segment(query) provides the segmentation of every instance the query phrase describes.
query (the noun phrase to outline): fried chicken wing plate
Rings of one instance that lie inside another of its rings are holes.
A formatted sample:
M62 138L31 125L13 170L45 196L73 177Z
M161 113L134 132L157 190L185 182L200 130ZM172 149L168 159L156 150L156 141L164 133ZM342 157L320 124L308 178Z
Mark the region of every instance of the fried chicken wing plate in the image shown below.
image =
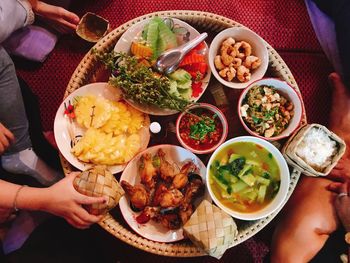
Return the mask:
M134 186L130 185L128 182L123 180L121 183L122 186L125 191L130 198L131 208L136 211L140 211L144 209L148 204L150 199L149 193L146 189L142 184L138 184Z
M168 182L172 180L176 173L176 169L174 165L169 163L165 158L165 154L163 150L161 149L159 149L157 155L159 158L159 168L160 176L163 180Z
M141 156L140 160L140 164L139 168L140 172L141 182L150 189L154 188L155 184L155 178L157 175L157 168L153 165L152 156L152 155L148 153Z

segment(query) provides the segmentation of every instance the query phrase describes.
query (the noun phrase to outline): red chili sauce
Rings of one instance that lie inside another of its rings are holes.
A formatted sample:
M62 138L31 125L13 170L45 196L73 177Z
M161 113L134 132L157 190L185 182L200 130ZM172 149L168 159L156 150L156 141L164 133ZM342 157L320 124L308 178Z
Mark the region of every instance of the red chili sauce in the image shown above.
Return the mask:
M190 147L196 150L206 150L211 148L217 144L221 138L223 133L223 127L219 117L213 112L209 110L205 109L193 109L188 113L184 114L180 121L179 128L180 136L184 143Z

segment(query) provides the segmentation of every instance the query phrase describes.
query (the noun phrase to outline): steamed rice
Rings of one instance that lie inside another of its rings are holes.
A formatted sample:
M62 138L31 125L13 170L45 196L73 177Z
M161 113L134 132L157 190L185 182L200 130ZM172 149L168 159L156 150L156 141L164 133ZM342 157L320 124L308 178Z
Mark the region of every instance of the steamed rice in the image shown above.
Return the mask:
M312 128L305 136L301 142L298 145L296 149L296 154L301 158L314 169L321 172L328 166L331 164L333 156L337 153L337 146L336 142L329 137L326 132L321 129L317 128Z

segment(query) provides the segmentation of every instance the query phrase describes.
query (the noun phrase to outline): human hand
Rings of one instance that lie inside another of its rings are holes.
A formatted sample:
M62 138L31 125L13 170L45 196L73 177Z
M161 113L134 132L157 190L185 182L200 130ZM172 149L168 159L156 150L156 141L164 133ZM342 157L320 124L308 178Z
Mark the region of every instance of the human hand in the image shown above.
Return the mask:
M45 3L41 1L37 1L37 3L33 6L32 7L35 14L40 16L46 20L48 20L49 24L53 26L55 29L61 33L68 33L75 30L77 25L79 22L80 18L75 14L61 7L56 6Z
M327 177L330 179L338 181L344 181L350 179L350 160L348 156L344 154L343 158L341 158L337 164L330 173Z
M340 220L342 223L344 227L347 232L350 232L350 198L349 194L350 188L350 181L348 178L342 182L336 182L329 185L328 188L330 190L337 194L337 196L335 200L335 207Z
M44 205L43 210L44 210L58 216L65 218L67 222L76 227L82 229L88 228L91 224L96 223L102 219L102 215L98 216L92 215L87 212L81 205L89 205L97 203L102 203L106 202L105 197L91 197L81 194L74 189L73 182L74 178L80 173L73 172L63 179L47 189L48 198Z
M9 146L14 140L15 139L14 136L11 131L8 130L5 126L0 123L0 155L2 155Z

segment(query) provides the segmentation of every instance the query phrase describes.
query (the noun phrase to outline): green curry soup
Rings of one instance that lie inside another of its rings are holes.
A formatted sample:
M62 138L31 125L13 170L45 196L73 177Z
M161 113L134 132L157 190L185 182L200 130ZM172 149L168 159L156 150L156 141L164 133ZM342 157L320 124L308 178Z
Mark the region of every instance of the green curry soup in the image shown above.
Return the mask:
M232 210L240 212L253 212L261 209L271 202L279 190L280 184L280 170L276 161L272 154L260 145L250 142L236 142L225 147L216 155L210 167L209 182L212 190L215 196L223 205Z

